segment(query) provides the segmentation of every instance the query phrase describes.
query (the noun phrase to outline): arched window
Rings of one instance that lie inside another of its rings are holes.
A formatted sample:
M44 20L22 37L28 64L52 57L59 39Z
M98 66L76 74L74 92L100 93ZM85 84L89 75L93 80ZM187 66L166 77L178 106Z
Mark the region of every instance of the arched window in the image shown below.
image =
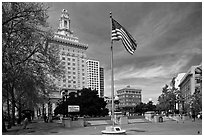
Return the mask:
M64 26L67 27L67 21L65 19L64 24Z

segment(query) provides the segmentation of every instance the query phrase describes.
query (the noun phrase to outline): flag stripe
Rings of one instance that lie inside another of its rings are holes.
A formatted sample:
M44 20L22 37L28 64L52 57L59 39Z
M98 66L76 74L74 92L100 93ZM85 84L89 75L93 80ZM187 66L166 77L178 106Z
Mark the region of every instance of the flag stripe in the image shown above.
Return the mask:
M133 51L134 53L134 50L132 50L128 43L126 43L128 42L124 40L126 39L121 39L123 44L128 51L129 52L132 54Z
M129 50L128 45L127 47L123 39L121 39L124 46L127 51L131 54L135 53L130 49Z
M131 54L134 54L135 49L136 51L137 46L136 42L132 36L128 33L128 30L127 32L123 26L122 26L116 21L112 18L112 33L111 40L121 40L123 45L124 45L125 49Z
M132 45L131 41L130 41L125 33L119 29L115 29L117 30L118 37L121 39L123 44L129 53L130 51L131 55L133 51L134 53L134 51L131 45Z
M132 46L131 42L123 31L121 31L122 36L122 40L123 38L126 43L126 47L127 46L132 50L134 49L132 48L131 44Z
M112 30L112 40L120 40L120 38L118 38L118 35L116 30Z
M123 36L129 41L130 45L131 46L133 50L137 50L136 49L132 41L130 41L132 40L128 38L128 33L126 32L122 29L120 30L124 33L121 33L125 35Z

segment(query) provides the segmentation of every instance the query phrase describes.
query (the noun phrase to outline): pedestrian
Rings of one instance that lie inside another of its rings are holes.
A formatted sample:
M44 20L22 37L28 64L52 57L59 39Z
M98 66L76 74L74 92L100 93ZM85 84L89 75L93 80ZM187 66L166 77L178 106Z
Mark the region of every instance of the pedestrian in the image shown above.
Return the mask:
M200 114L199 115L198 113L197 118L200 119Z
M47 117L46 115L46 123L48 123L49 119L48 115Z
M195 121L196 116L194 110L192 113L192 122L196 122Z
M25 119L23 121L23 129L27 129L26 128L28 124L28 118L26 116Z
M47 123L47 117L45 113L44 116L44 122Z

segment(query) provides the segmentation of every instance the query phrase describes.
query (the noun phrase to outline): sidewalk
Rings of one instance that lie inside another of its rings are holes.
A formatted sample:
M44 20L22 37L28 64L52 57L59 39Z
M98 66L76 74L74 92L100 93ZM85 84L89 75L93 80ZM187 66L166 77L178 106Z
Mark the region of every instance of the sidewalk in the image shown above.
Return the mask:
M187 120L183 123L184 122L177 122L170 119L164 119L167 120L161 123L148 122L143 119L129 119L129 124L121 125L120 124L121 128L126 130L127 135L195 135L202 134L202 120L196 120L196 122L192 122L191 120ZM104 120L90 121L88 122L92 122L92 125L82 128L64 128L61 124L56 121L52 123L45 123L41 120L35 120L27 126L27 129L23 129L19 126L13 127L7 131L10 131L2 134L5 135L101 135L101 131L104 130L107 125L110 125L111 122L105 121Z
M53 131L53 130L57 130L63 128L61 124L59 123L54 123L56 122L50 123L46 123L41 119L37 120L34 120L30 123L28 125L26 129L23 129L21 125L14 126L10 129L7 130L9 131L1 134L6 135L20 135L31 134L35 133L42 134L46 134Z

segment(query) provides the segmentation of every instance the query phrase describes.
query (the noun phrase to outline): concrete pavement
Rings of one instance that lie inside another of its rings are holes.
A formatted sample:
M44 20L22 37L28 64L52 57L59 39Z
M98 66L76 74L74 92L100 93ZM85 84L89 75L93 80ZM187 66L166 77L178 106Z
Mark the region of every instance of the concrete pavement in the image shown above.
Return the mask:
M127 135L195 135L202 134L202 121L200 120L196 120L196 122L192 122L191 120L187 120L183 123L184 122L177 122L173 120L166 118L164 122L160 123L154 123L145 121L147 120L141 119L135 119L129 120L129 124L121 125L121 128L126 130ZM83 128L65 128L59 123L53 122L55 123L45 123L41 120L35 120L34 122L28 125L28 129L21 129L18 127L13 128L9 130L9 132L2 134L15 135L101 135L101 131L105 129L106 126L110 125L111 122L102 120L102 121L98 120L93 122L94 121L90 121L88 122L93 123L88 126Z

